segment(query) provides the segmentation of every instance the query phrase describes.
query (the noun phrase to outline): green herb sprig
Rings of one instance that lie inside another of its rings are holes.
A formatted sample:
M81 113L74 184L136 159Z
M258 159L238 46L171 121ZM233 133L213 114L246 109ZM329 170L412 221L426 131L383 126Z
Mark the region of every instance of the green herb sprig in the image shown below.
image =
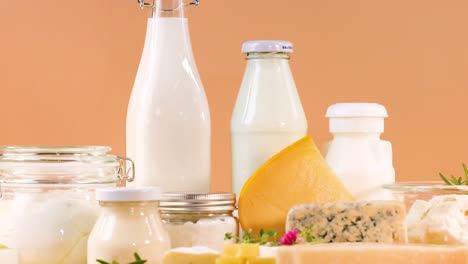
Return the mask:
M296 230L291 230L285 233L283 237L278 240L277 235L278 235L277 231L273 230L265 231L261 229L258 236L252 234L252 229L247 230L240 238L235 236L231 233L225 233L225 240L229 240L234 239L239 243L243 244L256 243L261 245L272 246L288 245L306 243L312 244L323 243L323 240L319 239L314 236L313 227L308 228L304 228L300 231Z
M131 264L143 264L147 262L147 260L143 260L137 253L134 253L134 255L135 261L128 263ZM104 260L97 259L96 261L101 264L118 264L120 263L114 260L112 262L102 261Z
M468 170L467 166L463 163L462 164L464 171L464 179L461 177L456 177L452 174L451 173L450 178L445 177L442 173L439 173L440 178L444 181L446 185L468 185Z
M231 233L226 233L224 239L227 240L236 239L239 243L243 243L247 244L252 243L257 243L261 245L277 245L277 231L273 230L265 231L262 228L259 232L259 236L254 235L252 229L249 229L244 233L242 237L237 237L235 236Z

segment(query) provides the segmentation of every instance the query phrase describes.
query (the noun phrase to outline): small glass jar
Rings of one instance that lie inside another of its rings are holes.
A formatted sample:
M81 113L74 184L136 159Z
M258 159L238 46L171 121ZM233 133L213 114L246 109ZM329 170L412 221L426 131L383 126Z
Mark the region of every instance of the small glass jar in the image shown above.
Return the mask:
M172 248L181 247L204 246L222 252L224 245L228 243L234 243L234 239L228 240L224 239L226 233L230 233L234 236L238 236L239 230L238 219L232 215L236 208L235 206L236 198L235 194L227 193L199 194L164 194L160 206L160 211L164 225L171 239Z
M168 235L163 226L158 210L159 201L161 197L159 188L155 187L129 187L127 188L110 188L97 190L96 199L100 201L101 209L101 213L90 235L88 246L88 264L96 264L98 259L112 263L115 261L119 263L134 263L136 253L149 264L161 264L164 253L170 249L170 240Z
M88 236L97 218L99 208L94 196L94 188L99 188L116 186L126 180L132 181L133 177L133 163L125 158L106 154L112 148L91 146L85 147L80 146L60 147L11 146L13 147L0 147L0 245L12 250L18 257L18 263L38 264L79 263L86 263L87 245ZM0 263L11 263L1 259Z

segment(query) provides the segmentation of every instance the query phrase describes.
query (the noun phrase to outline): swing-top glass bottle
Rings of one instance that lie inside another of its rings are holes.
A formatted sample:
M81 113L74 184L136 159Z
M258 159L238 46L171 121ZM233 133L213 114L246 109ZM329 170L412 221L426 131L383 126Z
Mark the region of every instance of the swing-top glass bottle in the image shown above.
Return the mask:
M163 192L176 192L207 193L210 189L210 115L206 95L196 67L192 51L188 27L188 22L185 14L188 7L198 5L198 1L188 3L183 0L158 0L150 3L146 3L140 0L140 5L151 9L148 21L146 38L142 56L133 89L127 113L127 153L135 162L137 178L134 185L143 186L159 186Z

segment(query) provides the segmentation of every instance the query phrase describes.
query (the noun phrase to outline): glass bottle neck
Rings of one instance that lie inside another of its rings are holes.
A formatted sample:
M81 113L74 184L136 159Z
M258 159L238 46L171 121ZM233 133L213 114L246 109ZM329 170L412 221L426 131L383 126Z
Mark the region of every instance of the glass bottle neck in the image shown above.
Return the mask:
M152 9L150 16L153 18L185 18L186 12L186 7L193 5L198 5L198 2L188 2L185 0L155 0L155 4Z

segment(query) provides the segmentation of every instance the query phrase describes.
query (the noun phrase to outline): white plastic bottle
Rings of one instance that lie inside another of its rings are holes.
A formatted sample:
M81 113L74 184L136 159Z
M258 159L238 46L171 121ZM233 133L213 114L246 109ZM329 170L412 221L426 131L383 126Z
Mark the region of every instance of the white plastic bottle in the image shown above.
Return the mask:
M332 140L324 145L324 154L329 165L357 200L373 200L392 199L391 194L381 188L382 185L395 182L395 172L392 163L392 148L391 143L380 139L380 135L384 132L384 118L388 116L385 107L379 104L371 103L340 103L332 105L328 108L326 116L330 118L329 123L330 132L334 135Z
M141 186L160 186L163 192L177 192L206 193L210 191L210 114L207 99L195 63L192 51L188 28L188 21L184 14L187 4L182 0L158 0L152 10L152 15L149 19L148 34L128 108L127 119L127 155L134 160L136 169L134 185Z
M247 53L247 65L242 84L237 99L231 122L232 150L232 178L233 190L238 196L244 184L247 180L263 163L289 145L303 137L307 134L307 122L289 65L289 54L293 51L291 42L285 41L248 41L243 44L243 53Z

